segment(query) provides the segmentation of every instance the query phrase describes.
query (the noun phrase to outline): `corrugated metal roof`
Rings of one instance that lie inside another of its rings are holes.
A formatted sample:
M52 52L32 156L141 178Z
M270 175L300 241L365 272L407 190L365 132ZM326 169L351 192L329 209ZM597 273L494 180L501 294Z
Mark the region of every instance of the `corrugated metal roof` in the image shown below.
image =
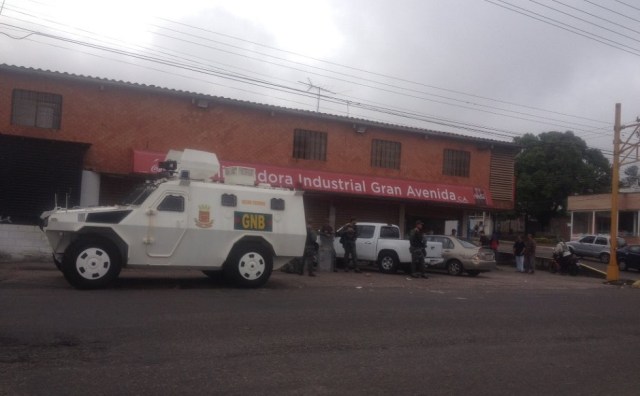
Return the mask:
M5 64L0 64L0 70L20 73L41 75L42 76L112 85L126 88L144 90L164 94L180 96L186 96L197 99L203 99L233 105L297 115L355 124L361 126L376 127L431 136L438 136L460 140L480 142L515 148L520 147L514 143L486 138L482 138L452 133L369 120L365 119L307 110L297 109L248 101L212 95L157 86L91 76L81 75L49 70Z

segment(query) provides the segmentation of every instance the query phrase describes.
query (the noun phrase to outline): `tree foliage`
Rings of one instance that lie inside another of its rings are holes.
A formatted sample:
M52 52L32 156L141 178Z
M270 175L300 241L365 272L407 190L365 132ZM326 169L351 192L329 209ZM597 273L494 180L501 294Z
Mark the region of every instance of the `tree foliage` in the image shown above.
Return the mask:
M599 150L587 147L586 142L569 131L563 133L551 131L537 135L527 134L521 137L514 138L514 142L522 147L522 151L516 158L515 168L516 172L516 209L519 213L533 216L543 225L547 225L551 218L566 214L567 196L577 194L608 193L611 188L611 166L609 162Z
M639 168L637 165L632 165L625 168L623 172L625 176L621 179L620 184L621 187L638 187L640 184L640 175L638 174Z

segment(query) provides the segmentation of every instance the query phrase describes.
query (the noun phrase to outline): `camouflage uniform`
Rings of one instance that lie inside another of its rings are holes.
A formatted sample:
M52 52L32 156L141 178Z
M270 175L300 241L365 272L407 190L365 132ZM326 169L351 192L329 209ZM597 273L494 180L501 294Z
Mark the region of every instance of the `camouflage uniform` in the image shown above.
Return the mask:
M410 252L412 257L411 268L411 276L415 278L421 277L428 278L428 276L425 271L425 251L426 245L424 239L424 233L422 229L423 225L422 221L417 221L414 229L410 233Z

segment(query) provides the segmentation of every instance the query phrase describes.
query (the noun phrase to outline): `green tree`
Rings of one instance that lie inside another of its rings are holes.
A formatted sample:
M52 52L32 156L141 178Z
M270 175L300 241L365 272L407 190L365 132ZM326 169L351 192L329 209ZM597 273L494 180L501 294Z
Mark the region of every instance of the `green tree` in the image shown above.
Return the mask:
M638 175L639 167L636 165L631 165L624 169L624 173L625 177L621 179L620 183L620 187L638 187L640 183L640 175Z
M552 131L537 135L529 134L515 138L514 142L523 148L516 158L515 164L516 178L516 210L521 214L535 217L543 227L548 225L551 218L566 215L567 197L574 194L609 193L611 186L611 166L609 162L599 150L587 147L586 142L569 131L563 133Z

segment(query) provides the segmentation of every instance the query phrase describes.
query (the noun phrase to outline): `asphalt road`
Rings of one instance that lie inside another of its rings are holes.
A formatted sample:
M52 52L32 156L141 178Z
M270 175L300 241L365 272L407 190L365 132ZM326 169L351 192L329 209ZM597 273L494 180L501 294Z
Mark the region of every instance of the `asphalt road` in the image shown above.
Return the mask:
M434 274L427 280L375 273L320 273L317 278L278 273L260 290L244 290L213 282L196 272L123 271L120 281L110 290L80 291L70 288L59 273L46 264L0 264L0 395L172 394L269 395L461 395L637 395L640 384L638 369L640 346L640 288L608 285L595 278L562 276L539 272L534 275L517 274L509 267L474 278Z

